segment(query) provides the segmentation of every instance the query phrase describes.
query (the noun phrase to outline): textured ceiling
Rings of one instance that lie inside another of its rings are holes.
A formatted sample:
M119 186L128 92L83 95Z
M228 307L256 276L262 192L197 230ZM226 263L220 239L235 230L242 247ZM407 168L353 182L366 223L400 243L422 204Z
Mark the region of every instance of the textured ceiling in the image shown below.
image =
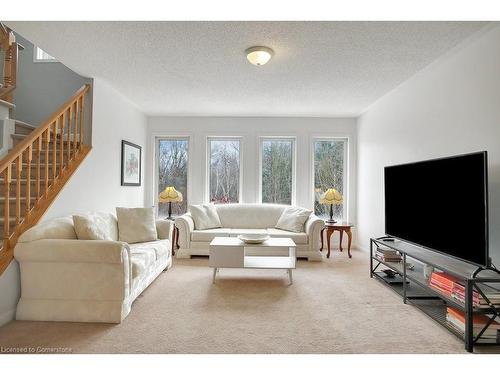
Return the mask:
M224 115L247 116L357 116L376 100L466 38L487 24L479 22L7 22L8 25L80 74L90 77L102 78L149 115ZM248 64L244 53L245 49L255 45L268 46L275 51L274 58L266 66L258 67Z

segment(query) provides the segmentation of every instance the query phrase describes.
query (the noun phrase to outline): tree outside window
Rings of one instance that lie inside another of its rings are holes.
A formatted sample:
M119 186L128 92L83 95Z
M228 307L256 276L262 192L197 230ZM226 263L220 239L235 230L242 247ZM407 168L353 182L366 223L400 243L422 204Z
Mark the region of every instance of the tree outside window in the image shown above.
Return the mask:
M174 186L183 196L183 203L172 203L172 213L175 215L181 215L187 212L187 191L188 169L188 152L189 142L187 138L164 138L158 140L158 194L168 186ZM158 216L162 217L167 215L168 207L168 203L158 203Z
M262 164L261 167L261 191L262 203L268 203L285 204L289 205L292 203L293 169L293 157L294 139L275 139L269 138L262 140L261 155Z
M314 140L314 150L314 208L315 214L321 217L329 217L329 206L319 204L319 199L322 193L329 188L334 188L344 196L344 202L346 201L344 193L345 165L345 157L347 149L347 139L331 139L327 140ZM335 220L343 220L344 204L333 205L334 213Z
M208 139L209 149L209 201L213 203L239 203L240 178L240 139Z

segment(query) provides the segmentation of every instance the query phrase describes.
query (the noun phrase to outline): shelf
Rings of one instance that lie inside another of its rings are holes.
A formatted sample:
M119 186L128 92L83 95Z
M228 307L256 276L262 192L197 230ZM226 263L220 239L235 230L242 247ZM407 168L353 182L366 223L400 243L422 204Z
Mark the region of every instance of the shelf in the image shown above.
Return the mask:
M446 308L449 306L446 301L440 298L435 298L435 296L430 296L428 292L428 288L424 288L419 285L412 284L410 280L410 284L407 284L407 303L412 305L418 309L448 330L460 339L464 340L464 333L458 330L447 322L446 317ZM382 283L402 297L403 297L403 284L387 284L381 277L374 273L373 276ZM480 339L474 345L498 345L498 343L490 339Z
M276 256L244 256L244 268L249 268L272 269L296 269L296 261L294 257Z
M413 270L406 269L406 275L409 280L415 282L420 286L426 289L431 293L436 296L444 300L451 306L461 310L461 311L465 311L465 305L459 301L433 288L429 285L428 280L424 277L423 272L423 267L420 263L416 263L412 262L412 259L407 259L407 263L411 263L415 266ZM386 262L381 260L374 256L372 256L372 259L397 272L401 275L403 275L403 266L402 262ZM492 308L488 307L473 307L473 313L483 313L493 312ZM408 255L407 257L413 258Z
M471 276L478 267L474 265L446 255L409 243L397 239L392 242L387 242L377 239L371 239L374 243L406 254L408 256L421 262L442 270L460 279L465 280L470 279ZM477 282L482 282L481 279L493 279L500 282L499 274L488 270L483 272L482 272L480 277L476 277L473 279Z

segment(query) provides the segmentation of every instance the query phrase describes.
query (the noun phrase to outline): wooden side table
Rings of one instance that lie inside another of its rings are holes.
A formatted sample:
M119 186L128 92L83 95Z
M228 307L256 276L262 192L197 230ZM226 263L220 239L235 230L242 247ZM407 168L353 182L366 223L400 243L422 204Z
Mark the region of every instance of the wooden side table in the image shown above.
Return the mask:
M171 250L172 252L172 256L175 256L175 250L180 248L178 241L179 239L179 230L176 226L173 220L172 221L173 225L172 234L172 246ZM170 220L168 219L167 219L165 220Z
M320 231L321 241L321 246L320 251L322 251L324 247L324 233L326 229L327 243L327 249L328 247L327 258L331 257L330 256L330 241L331 237L335 231L339 231L340 235L340 242L339 249L341 252L343 251L342 246L343 233L345 232L348 237L348 254L349 258L352 258L351 251L352 234L352 230L353 225L349 223L344 222L334 223L335 224L325 223L324 228Z

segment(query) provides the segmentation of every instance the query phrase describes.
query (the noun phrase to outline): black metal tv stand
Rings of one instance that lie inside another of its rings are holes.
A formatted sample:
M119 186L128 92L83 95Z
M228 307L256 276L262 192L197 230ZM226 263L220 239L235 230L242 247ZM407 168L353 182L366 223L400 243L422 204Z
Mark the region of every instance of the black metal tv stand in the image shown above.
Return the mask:
M403 297L403 303L410 303L439 323L465 342L465 349L469 352L473 352L475 345L500 345L500 336L495 340L483 338L482 335L494 320L500 316L500 306L491 303L483 291L485 287L492 286L500 289L500 273L495 269L479 269L473 265L456 259L400 240L389 241L383 241L384 237L370 239L370 277L377 279ZM422 264L428 265L452 275L461 280L465 287L465 303L452 298L429 286L428 280L424 277ZM465 317L465 333L459 331L449 324L446 319L446 307L453 307L463 312ZM385 262L375 256L375 249L382 246L398 251L402 256L402 262ZM375 272L382 265L402 275L402 282L389 284L380 275ZM490 321L474 336L473 317L476 313L488 316ZM478 293L488 302L487 306L478 307L473 305L473 297L474 292ZM407 268L408 259L416 261L411 263L415 267L411 270Z

